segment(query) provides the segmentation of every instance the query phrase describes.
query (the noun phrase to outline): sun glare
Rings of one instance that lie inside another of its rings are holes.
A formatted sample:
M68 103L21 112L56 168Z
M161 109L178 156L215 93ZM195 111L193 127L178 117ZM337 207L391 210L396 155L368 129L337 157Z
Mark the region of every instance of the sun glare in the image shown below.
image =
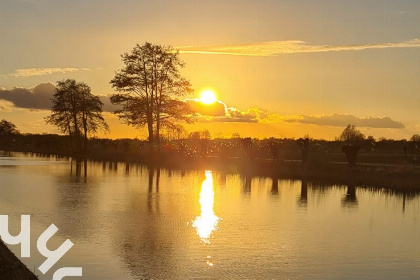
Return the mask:
M202 92L199 99L201 103L208 105L215 103L217 100L216 94L211 90L206 90Z
M205 179L202 183L199 202L201 207L201 215L197 217L193 222L192 226L196 228L197 234L205 244L210 244L210 239L213 231L217 229L217 226L220 219L219 217L215 215L214 209L214 195L215 197L213 182L212 172L207 170L205 172Z

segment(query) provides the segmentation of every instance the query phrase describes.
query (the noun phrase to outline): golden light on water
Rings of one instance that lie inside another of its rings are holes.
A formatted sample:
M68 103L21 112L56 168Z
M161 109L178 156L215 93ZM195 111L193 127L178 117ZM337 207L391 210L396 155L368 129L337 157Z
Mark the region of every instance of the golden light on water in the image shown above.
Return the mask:
M215 215L214 210L214 190L212 172L210 171L205 171L205 179L202 184L199 202L201 207L201 215L195 218L192 225L196 230L198 235L205 244L210 244L210 240L212 232L217 229L217 225L220 218Z

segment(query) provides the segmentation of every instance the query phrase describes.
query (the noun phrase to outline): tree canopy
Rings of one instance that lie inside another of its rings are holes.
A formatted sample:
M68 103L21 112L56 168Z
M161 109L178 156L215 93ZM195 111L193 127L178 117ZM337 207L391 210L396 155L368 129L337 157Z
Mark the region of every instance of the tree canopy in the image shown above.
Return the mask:
M410 141L416 142L420 142L420 135L418 134L414 134L410 139Z
M11 122L8 121L4 119L0 121L0 136L4 136L11 135L19 134L19 132L17 129L16 125Z
M365 135L358 130L355 125L348 124L348 125L343 131L338 138L339 141L342 141L346 143L347 144L355 144L365 139Z
M180 73L180 68L184 68L184 63L180 60L178 51L169 46L155 45L148 42L143 45L137 44L130 53L126 53L121 56L123 62L126 66L116 72L115 76L111 83L118 93L111 96L111 103L122 105L122 109L115 112L127 124L139 128L147 126L148 134L148 138L150 142L160 139L160 131L162 127L173 127L174 123L179 120L190 121L190 113L189 106L178 98L192 91L190 83Z
M52 98L53 106L51 115L45 118L46 122L59 128L61 132L69 135L71 139L71 143L73 151L80 152L85 152L87 149L88 136L96 133L99 129L108 130L108 126L105 121L102 115L102 108L103 104L98 97L92 94L89 86L82 82L77 82L72 79L69 79L57 82L56 91Z

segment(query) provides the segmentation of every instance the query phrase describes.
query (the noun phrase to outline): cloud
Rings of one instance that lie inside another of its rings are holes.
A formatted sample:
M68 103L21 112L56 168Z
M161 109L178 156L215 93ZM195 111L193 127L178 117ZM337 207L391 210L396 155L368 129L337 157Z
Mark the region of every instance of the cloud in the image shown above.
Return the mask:
M254 122L252 123L258 122L257 116L255 112L251 109L245 111L241 111L237 109L232 107L228 107L224 102L218 101L210 105L201 103L198 99L187 99L185 101L198 116L199 121L206 122Z
M282 120L286 122L294 122L308 124L313 124L323 126L333 126L344 127L349 124L353 124L358 127L377 128L388 128L401 129L405 128L405 125L399 122L393 120L389 117L373 117L369 116L365 117L356 117L352 115L338 114L331 114L333 115L311 116L300 115L287 117L281 117Z
M263 109L258 107L254 107L243 111L232 107L228 107L224 102L220 101L212 105L204 105L197 99L189 99L185 101L192 107L194 112L198 115L198 120L202 122L218 122L257 123L269 124L286 122L289 123L294 123L311 124L321 126L327 126L344 127L351 123L358 127L377 128L385 128L402 129L406 126L400 122L395 121L388 117L373 117L369 116L363 117L357 117L352 115L340 114L323 115L319 116L293 115L282 115L274 113L270 113Z
M201 115L201 116L205 116L220 117L225 116L227 112L227 108L225 104L223 102L219 101L212 104L205 104L201 103L198 99L188 99L184 101L190 106L190 107L192 111Z
M85 71L91 70L87 68L35 68L26 68L24 69L18 69L13 72L15 73L0 76L1 77L10 78L8 77L23 78L27 77L38 76L49 75L57 73L68 73L80 71L82 70Z
M30 89L20 88L16 87L10 90L0 89L0 100L4 100L12 103L15 107L29 109L42 110L46 110L51 108L52 104L50 99L55 92L55 86L50 83L45 83L37 85L36 87Z
M186 101L197 115L199 121L203 122L256 123L264 123L264 124L285 122L292 123L312 124L322 126L327 126L344 127L351 123L359 127L404 129L405 125L388 117L373 117L369 116L363 117L357 117L352 115L336 114L316 116L298 115L284 115L269 113L264 109L257 107L250 108L243 111L233 107L228 107L223 101L218 101L211 105L202 104L198 99L187 99ZM20 108L36 110L49 110L52 106L51 98L55 92L56 86L50 83L42 83L31 89L15 88L8 90L0 87L0 111L10 111L13 106ZM114 112L122 107L110 103L110 94L103 96L99 96L101 101L104 103L103 112Z
M206 46L184 46L178 47L181 53L212 54L234 55L245 56L275 56L283 54L302 53L336 52L337 51L357 51L371 49L402 48L415 48L420 47L420 39L414 39L401 42L393 43L364 44L358 45L312 45L304 41L297 40L275 41L263 42L250 44L234 45Z
M0 111L6 112L10 112L13 106L13 104L11 102L3 100L0 100Z
M36 110L50 110L52 106L51 99L55 92L56 88L54 84L50 83L42 83L32 88L28 89L16 87L10 90L5 89L0 87L0 110L5 111L9 111L13 107ZM110 101L110 94L103 96L104 95L99 96L100 100L104 103L103 108L102 106L104 112L113 112L121 108L121 106L112 104Z
M123 107L120 105L116 105L112 104L110 100L111 94L107 94L109 95L103 95L99 96L100 99L103 104L104 104L102 108L104 112L111 112L111 113L117 110L119 110Z

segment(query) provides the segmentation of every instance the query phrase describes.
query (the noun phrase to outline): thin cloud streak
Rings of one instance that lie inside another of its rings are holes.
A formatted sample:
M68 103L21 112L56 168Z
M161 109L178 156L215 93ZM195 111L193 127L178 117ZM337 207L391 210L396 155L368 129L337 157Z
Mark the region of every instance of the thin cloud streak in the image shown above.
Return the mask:
M24 69L16 69L14 73L5 75L0 75L0 77L4 77L7 78L11 77L18 78L24 78L28 77L37 76L49 75L57 73L68 73L75 72L83 70L86 71L91 70L87 68L26 68Z
M415 48L420 47L420 39L414 39L396 43L382 43L374 44L352 45L312 45L304 41L297 40L277 41L273 41L250 44L236 45L212 46L184 46L178 47L180 53L201 54L237 55L238 56L275 56L283 54L304 53L336 52L339 51L358 51L372 49L403 48Z

